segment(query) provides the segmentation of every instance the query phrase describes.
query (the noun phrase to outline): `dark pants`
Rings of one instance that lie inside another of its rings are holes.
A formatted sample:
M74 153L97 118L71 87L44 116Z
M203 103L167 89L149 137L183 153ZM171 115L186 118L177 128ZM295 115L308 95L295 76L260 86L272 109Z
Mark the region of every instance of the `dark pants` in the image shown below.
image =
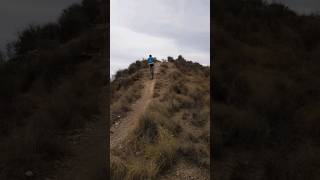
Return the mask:
M153 79L153 74L154 68L154 64L149 64L150 71L152 79Z

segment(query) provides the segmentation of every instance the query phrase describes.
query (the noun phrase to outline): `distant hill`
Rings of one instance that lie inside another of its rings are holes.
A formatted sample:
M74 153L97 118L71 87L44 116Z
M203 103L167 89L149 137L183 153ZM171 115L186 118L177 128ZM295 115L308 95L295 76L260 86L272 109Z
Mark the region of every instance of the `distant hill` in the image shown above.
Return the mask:
M166 60L160 61L155 64L155 79L151 80L148 67L145 61L138 61L130 65L128 69L117 72L114 80L111 84L111 116L112 124L110 137L111 145L111 179L209 179L210 153L209 133L210 123L210 97L209 80L210 68L190 61L186 61L181 55L176 60L169 56Z
M320 46L320 17L316 15L303 16L297 14L285 6L277 3L267 4L260 0L214 0L213 5L213 24L215 67L213 85L214 91L214 123L213 136L214 179L319 179L319 166L315 165L319 162L319 136L318 129L320 91L319 70L320 64L319 60Z

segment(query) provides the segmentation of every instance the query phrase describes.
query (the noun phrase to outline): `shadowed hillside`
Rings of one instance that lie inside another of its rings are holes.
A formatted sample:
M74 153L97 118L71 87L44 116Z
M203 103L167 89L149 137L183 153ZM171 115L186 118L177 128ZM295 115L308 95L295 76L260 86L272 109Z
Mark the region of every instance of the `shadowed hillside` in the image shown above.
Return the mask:
M113 120L110 137L111 141L111 179L118 179L209 179L210 154L209 143L210 112L209 103L209 75L210 69L199 64L187 61L180 55L176 60L171 57L162 62L158 61L155 66L155 79L150 81L148 67L145 60L131 64L128 69L119 72L115 75L115 79L111 84L112 93L111 116Z
M107 64L106 57L107 39L106 16L101 7L105 7L104 1L94 0L84 0L79 4L75 4L65 9L56 22L40 25L30 25L20 32L16 40L8 44L8 60L0 62L0 175L0 179L42 179L54 177L62 179L66 173L58 174L54 171L62 172L61 168L68 170L67 160L78 156L77 149L82 149L74 145L84 142L81 133L88 125L97 123L103 125L106 129L106 72ZM105 169L105 159L102 159L100 165L98 161L85 164L74 164L71 160L71 166L84 166L88 169L93 168L100 168L97 172ZM103 145L100 149L105 151L105 137L96 141L97 145ZM102 151L98 158L106 158ZM92 150L87 148L88 154L96 151ZM97 127L93 126L91 132L95 132ZM93 177L89 179L99 179Z
M213 27L215 52L214 93L214 134L213 141L214 179L309 179L319 179L319 169L320 156L319 135L318 130L320 126L319 121L320 83L319 79L320 27L320 17L315 15L305 16L300 16L283 5L279 4L267 4L259 0L214 0L213 5Z

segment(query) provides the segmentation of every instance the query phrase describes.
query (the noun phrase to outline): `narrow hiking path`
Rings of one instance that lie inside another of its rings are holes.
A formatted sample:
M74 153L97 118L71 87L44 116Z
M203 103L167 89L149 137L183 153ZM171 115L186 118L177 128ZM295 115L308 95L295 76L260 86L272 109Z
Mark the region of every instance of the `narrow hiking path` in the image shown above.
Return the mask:
M112 125L111 129L110 130L111 134L110 135L110 149L114 149L113 148L118 146L126 137L133 128L138 123L139 119L152 100L153 98L154 89L155 83L157 79L157 75L159 71L160 63L155 63L154 70L154 78L153 80L149 79L149 69L147 72L144 77L143 82L144 80L144 89L142 90L142 94L139 100L136 101L132 106L132 111L128 113L128 114L125 118L121 119L120 120L117 124Z

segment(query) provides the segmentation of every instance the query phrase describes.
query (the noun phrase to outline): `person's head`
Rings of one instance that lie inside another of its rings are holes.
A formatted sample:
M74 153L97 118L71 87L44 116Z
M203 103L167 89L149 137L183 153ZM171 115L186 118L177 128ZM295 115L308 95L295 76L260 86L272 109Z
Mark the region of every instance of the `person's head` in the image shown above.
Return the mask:
M152 57L151 53L149 56L150 57Z

